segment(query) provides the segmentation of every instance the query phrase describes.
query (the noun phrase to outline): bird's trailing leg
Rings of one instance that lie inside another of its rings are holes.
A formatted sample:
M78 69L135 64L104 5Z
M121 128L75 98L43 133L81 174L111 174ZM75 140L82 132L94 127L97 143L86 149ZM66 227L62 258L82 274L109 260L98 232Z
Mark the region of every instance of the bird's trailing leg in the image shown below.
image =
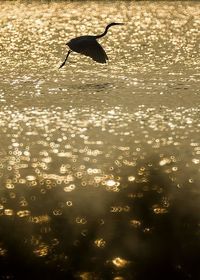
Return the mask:
M73 51L69 50L64 61L63 62L60 66L59 69L64 66L70 53Z

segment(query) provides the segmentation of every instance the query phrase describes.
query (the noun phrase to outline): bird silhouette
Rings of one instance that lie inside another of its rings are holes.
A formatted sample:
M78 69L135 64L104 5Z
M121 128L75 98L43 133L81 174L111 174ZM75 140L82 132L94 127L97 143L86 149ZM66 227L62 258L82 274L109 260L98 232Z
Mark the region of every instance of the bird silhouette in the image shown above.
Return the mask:
M110 27L116 25L123 25L123 23L117 23L113 22L106 26L105 30L102 34L94 36L90 35L82 36L72 39L65 44L70 48L64 61L60 66L59 68L63 67L65 64L69 55L73 51L90 57L95 61L99 63L105 63L108 59L108 57L106 53L102 47L97 41L97 39L99 39L106 35Z

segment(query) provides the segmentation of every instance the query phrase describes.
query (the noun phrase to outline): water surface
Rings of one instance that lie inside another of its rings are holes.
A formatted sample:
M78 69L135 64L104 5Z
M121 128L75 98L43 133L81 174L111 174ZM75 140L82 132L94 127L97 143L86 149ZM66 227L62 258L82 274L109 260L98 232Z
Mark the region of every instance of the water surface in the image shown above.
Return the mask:
M0 279L111 279L115 280L144 279L199 279L200 198L199 184L200 174L200 108L199 104L200 86L199 28L200 24L200 4L196 2L146 2L118 1L28 2L0 1L0 63L0 99L1 103L0 116L0 262L1 266ZM106 65L97 64L89 58L74 53L70 54L68 61L62 69L58 69L67 52L65 43L75 36L101 33L107 24L114 21L125 22L124 26L114 26L100 42L107 52L110 62Z

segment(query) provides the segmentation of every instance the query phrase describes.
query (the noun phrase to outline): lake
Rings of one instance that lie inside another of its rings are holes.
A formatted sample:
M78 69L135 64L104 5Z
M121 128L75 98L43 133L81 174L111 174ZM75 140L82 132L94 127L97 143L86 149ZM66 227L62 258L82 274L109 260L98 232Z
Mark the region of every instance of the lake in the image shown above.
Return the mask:
M0 1L0 105L0 267L0 279L71 279L93 280L193 279L200 279L199 263L200 241L200 68L199 34L200 28L200 1L171 1L167 2L135 1ZM85 56L72 52L63 68L59 69L68 51L66 43L76 36L101 34L110 22L123 22L124 26L112 26L107 35L99 40L109 58L108 64L100 64Z

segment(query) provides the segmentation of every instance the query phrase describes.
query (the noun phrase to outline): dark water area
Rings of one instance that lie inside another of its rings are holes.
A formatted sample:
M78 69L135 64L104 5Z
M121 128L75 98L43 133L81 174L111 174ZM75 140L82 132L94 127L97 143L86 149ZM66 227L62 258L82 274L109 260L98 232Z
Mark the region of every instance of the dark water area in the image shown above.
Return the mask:
M0 279L31 279L134 280L159 279L200 280L200 120L200 54L199 49L200 3L196 1L172 1L166 2L132 1L0 1L0 210ZM99 64L80 54L71 53L65 67L58 69L67 52L66 42L75 36L102 33L107 24L114 21L123 22L124 26L113 26L105 37L99 40L109 57L108 65Z
M142 172L134 184L126 182L124 174L120 174L123 189L119 192L115 193L99 189L93 190L89 187L84 187L84 190L77 190L67 196L68 202L56 185L53 190L47 191L41 195L41 190L30 190L24 189L29 210L20 210L18 205L11 205L16 211L17 215L11 215L7 211L1 219L1 279L114 279L168 279L173 276L177 279L199 279L199 197L196 185L191 188L187 184L183 185L182 190L176 188L176 184L171 182L168 177L163 175L160 169L155 162L150 161L153 167L147 167L148 172ZM144 168L145 162L140 165ZM43 188L47 187L44 183ZM35 201L31 200L36 197Z

